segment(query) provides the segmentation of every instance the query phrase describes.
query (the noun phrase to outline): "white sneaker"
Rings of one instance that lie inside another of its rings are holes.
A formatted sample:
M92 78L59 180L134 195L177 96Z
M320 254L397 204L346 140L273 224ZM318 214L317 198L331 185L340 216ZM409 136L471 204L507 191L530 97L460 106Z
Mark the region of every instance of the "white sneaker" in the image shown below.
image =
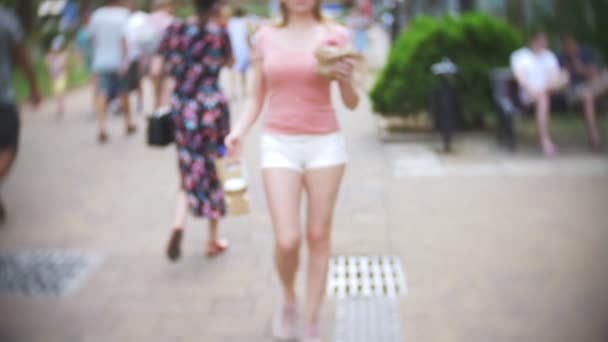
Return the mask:
M299 320L297 306L295 303L283 303L275 313L272 319L272 336L277 339L283 341L296 339L298 336L298 326Z

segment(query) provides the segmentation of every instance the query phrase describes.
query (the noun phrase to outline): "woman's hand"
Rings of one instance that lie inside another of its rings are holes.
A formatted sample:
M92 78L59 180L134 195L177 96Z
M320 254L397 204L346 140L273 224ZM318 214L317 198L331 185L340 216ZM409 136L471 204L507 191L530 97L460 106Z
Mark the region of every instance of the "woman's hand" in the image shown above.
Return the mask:
M355 60L351 58L346 58L335 63L332 72L332 76L338 83L340 89L342 100L348 109L352 110L356 109L359 103L359 97L355 88L354 81Z
M353 83L355 66L355 59L347 58L339 61L334 64L332 72L332 78L336 80L340 83L344 85L349 85Z
M237 158L241 156L243 143L243 137L239 134L235 132L231 132L225 139L224 143L226 147L228 157L233 158Z

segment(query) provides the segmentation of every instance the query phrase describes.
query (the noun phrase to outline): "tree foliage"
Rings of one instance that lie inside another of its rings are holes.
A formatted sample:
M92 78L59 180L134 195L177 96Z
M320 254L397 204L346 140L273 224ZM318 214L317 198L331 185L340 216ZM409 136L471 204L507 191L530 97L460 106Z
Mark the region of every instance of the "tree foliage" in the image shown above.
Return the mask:
M519 32L506 22L486 14L470 13L458 17L448 16L441 18L434 18L420 15L398 38L390 52L387 64L380 74L371 93L374 111L389 115L405 115L414 114L427 109L431 92L437 86L438 80L431 72L431 66L440 61L443 57L447 57L457 64L460 70L455 82L463 98L465 112L470 120L492 108L491 88L489 74L493 68L508 65L510 53L523 45L523 37Z
M555 0L555 8L553 13L546 14L540 18L543 25L550 32L558 34L561 33L572 33L580 40L585 43L589 44L600 52L604 58L608 58L608 40L605 35L608 31L608 1L604 0L581 0L577 1L567 0Z

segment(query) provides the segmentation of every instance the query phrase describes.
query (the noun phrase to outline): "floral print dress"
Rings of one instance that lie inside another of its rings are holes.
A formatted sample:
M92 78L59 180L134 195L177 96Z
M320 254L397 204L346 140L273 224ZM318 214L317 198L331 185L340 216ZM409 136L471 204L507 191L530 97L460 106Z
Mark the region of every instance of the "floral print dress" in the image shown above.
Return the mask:
M176 130L176 141L182 189L186 192L192 213L196 216L217 219L226 215L226 210L222 185L217 175L214 162L219 155L225 138L229 132L230 126L228 103L218 83L219 74L221 69L231 56L230 41L224 29L212 23L202 25L194 21L175 21L166 31L159 48L159 53L164 57L166 70L176 81L171 101Z

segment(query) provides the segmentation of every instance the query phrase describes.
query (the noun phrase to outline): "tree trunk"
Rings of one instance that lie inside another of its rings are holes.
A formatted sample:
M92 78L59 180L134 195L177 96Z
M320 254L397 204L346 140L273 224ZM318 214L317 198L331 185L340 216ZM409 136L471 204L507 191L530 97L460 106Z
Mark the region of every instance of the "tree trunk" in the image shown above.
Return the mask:
M507 16L509 19L509 21L513 23L519 27L524 27L525 23L525 17L523 0L506 0L507 8Z
M25 31L29 31L33 29L37 18L38 8L38 0L19 0L21 1L16 1L14 6L15 12L18 16Z

